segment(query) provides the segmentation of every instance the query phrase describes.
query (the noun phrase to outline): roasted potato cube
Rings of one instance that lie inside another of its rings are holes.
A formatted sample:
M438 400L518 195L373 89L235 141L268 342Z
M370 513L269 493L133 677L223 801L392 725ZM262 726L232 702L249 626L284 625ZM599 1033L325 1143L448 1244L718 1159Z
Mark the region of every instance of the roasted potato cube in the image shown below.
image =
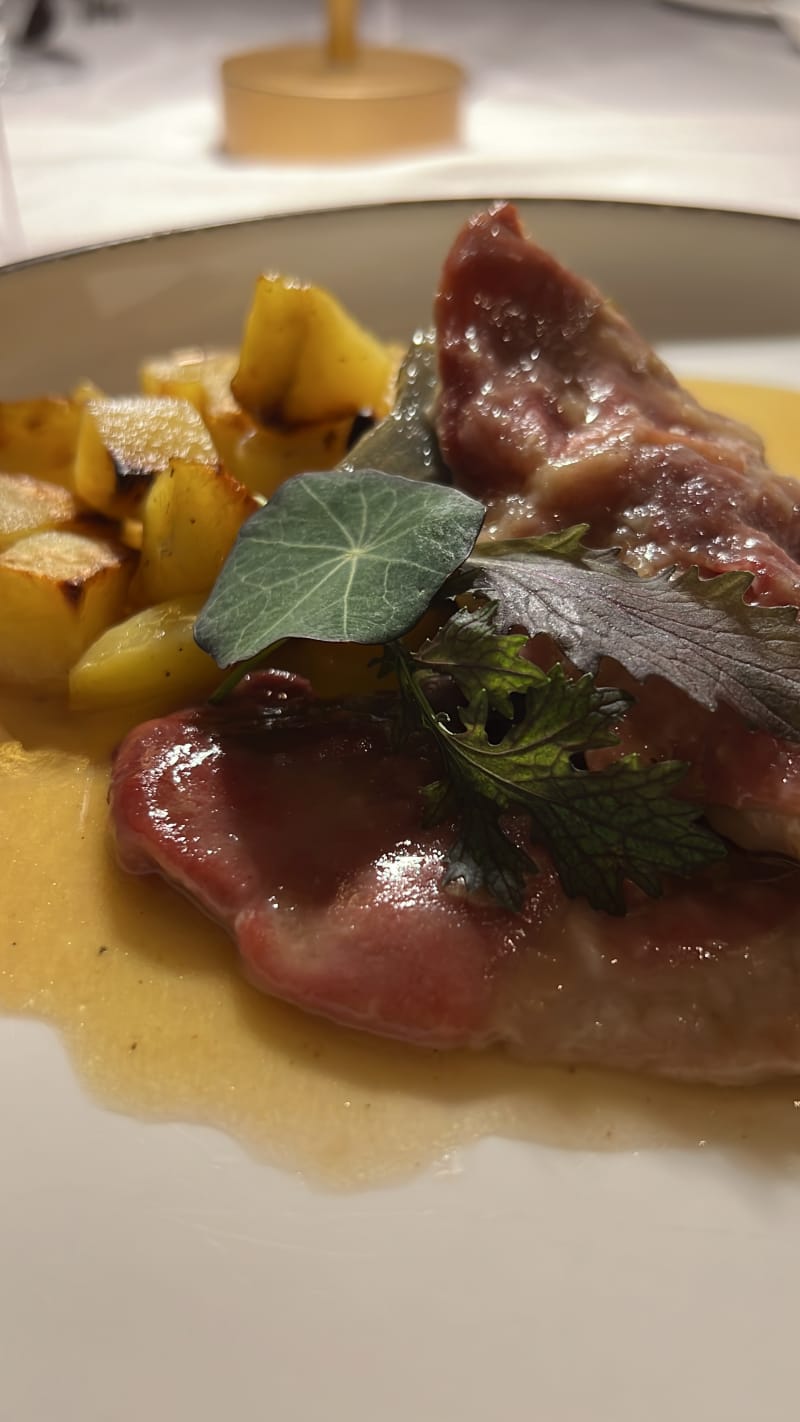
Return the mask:
M217 454L226 469L236 477L242 479L238 469L238 449L241 441L259 428L251 416L239 406L231 396L229 404L219 405L204 412L204 421L213 441Z
M167 471L155 479L142 511L142 542L140 563L132 590L135 600L144 604L210 590L232 546L240 527L259 505L239 481L220 467L174 459Z
M321 642L290 640L274 652L270 664L306 677L311 681L315 695L323 699L339 699L356 696L366 696L397 687L395 682L388 678L380 678L378 670L381 660L381 647L358 644L332 644Z
M226 427L222 421L213 426L214 439L225 466L251 490L269 496L287 479L297 473L330 469L344 457L353 420L349 418L335 423L304 426L289 430L252 427L249 432L238 436L233 426Z
M341 419L366 407L384 413L393 357L388 348L358 324L327 291L272 275L260 276L243 337L239 366L231 385L238 402L262 424L314 424Z
M84 378L74 387L70 393L70 397L73 402L81 408L90 400L104 398L104 392L95 382L88 378Z
M383 661L381 646L357 644L333 644L308 640L289 639L270 657L270 664L299 674L309 679L317 696L323 699L341 699L345 697L373 695L377 692L398 689L394 674L387 675L382 669ZM411 650L416 650L440 628L444 619L441 610L427 612L402 640Z
M140 369L140 386L148 394L181 397L193 404L203 417L220 459L229 471L254 491L269 496L281 483L296 473L333 467L344 456L352 425L352 414L338 420L292 426L283 424L263 425L238 403L230 388L238 358L234 352L185 349L145 362ZM389 377L377 412L380 417L393 402L397 371L403 353L400 347L386 347L389 360Z
M57 485L25 475L0 474L0 552L21 538L39 532L72 523L78 515L78 507L73 496L65 489Z
M8 473L33 475L64 486L70 487L81 411L74 401L60 397L43 397L17 401L0 402L0 470Z
M235 462L236 448L241 438L256 428L254 420L238 403L231 391L230 384L239 362L236 352L188 350L179 350L144 363L140 370L140 386L146 393L187 399L201 414L220 458L230 471L236 475Z
M221 680L222 674L213 659L199 648L193 638L193 625L203 602L202 596L172 600L143 610L105 631L86 651L69 674L70 703L76 709L88 710L127 704L145 704L152 713L207 695Z
M134 550L140 551L142 546L143 530L141 519L135 518L125 518L118 524L118 535L122 543Z
M80 533L57 530L34 534L17 542L0 554L0 682L49 690L63 686L69 669L105 627L123 616L134 555L113 540L90 537Z
M171 459L176 458L216 463L216 456L212 441L197 411L187 401L152 397L88 400L81 419L75 463L74 486L76 494L92 507L116 517L123 517L135 512L143 500L154 477L168 468Z
M145 394L178 398L189 401L203 416L209 408L236 408L236 402L231 394L230 385L238 364L238 354L231 351L208 351L194 348L174 351L165 356L147 360L140 368L139 377L140 387Z

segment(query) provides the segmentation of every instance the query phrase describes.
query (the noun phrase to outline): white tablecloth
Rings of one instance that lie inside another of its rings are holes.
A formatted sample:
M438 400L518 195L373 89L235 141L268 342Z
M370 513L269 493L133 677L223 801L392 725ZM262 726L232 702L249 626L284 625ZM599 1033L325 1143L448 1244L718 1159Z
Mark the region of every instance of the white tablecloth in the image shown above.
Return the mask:
M132 0L124 18L88 25L73 14L62 35L61 45L79 57L81 66L45 65L43 79L13 74L2 105L19 217L17 229L8 210L0 244L4 260L147 231L265 213L402 197L499 194L622 197L695 203L800 216L800 57L776 24L698 13L648 0L467 0L379 0L363 8L368 39L446 52L464 64L470 76L461 147L378 163L320 166L235 163L220 152L219 60L227 53L257 44L311 37L320 27L320 5L242 1L223 5L204 0L160 6L156 0Z

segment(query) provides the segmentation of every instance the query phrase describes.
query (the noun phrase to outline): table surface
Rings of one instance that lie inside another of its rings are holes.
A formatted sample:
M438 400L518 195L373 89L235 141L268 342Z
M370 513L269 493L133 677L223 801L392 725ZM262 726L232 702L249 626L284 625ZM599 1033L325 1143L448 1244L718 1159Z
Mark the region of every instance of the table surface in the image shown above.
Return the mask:
M474 0L380 1L364 7L364 30L368 40L448 53L469 72L462 143L450 149L362 164L273 164L233 161L220 152L219 62L224 55L249 46L313 37L320 29L320 4L242 0L222 7L207 0L167 8L153 0L131 0L122 18L89 24L68 10L58 44L80 63L41 64L33 75L13 71L2 102L19 218L16 227L8 200L0 240L0 258L7 260L145 232L267 213L397 198L500 194L611 197L691 203L800 216L800 54L774 22L684 9L652 0L504 0L493 8Z

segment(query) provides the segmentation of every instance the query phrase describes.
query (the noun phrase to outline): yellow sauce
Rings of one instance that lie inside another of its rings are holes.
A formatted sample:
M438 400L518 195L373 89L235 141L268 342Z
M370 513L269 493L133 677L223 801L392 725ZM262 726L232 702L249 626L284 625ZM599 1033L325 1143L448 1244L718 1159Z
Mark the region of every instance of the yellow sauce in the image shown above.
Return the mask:
M106 796L109 751L125 727L123 717L70 717L61 707L0 698L2 796L0 802L0 1009L45 1019L58 1025L77 1069L93 1096L116 1109L151 1118L201 1121L227 1130L255 1153L331 1184L355 1185L409 1173L468 1141L491 1134L596 1150L696 1143L794 1157L800 1140L800 1087L796 1082L743 1091L680 1087L599 1072L534 1069L513 1063L500 1054L437 1054L403 1047L332 1027L258 994L239 977L233 947L222 932L156 877L131 878L117 869L107 825ZM768 435L772 463L789 473L793 449L800 449L800 394L702 384L703 402L737 413Z

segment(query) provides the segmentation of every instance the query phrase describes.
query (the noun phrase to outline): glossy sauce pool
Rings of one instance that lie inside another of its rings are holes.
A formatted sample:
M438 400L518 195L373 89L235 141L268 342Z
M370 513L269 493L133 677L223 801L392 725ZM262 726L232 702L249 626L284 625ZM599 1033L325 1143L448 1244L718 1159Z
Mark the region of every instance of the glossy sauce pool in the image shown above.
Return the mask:
M409 1173L468 1141L493 1133L573 1148L610 1149L699 1144L800 1157L800 1082L744 1090L682 1087L595 1071L568 1072L517 1065L500 1054L444 1054L421 1051L335 1028L258 994L239 977L234 950L226 935L157 877L131 878L117 869L107 823L106 796L110 750L127 725L123 717L71 717L61 707L0 697L2 795L0 799L0 1010L39 1017L58 1025L77 1071L94 1097L116 1109L149 1118L204 1122L225 1129L256 1154L330 1184L353 1186ZM787 474L800 443L800 394L693 383L703 401L740 417L765 433L773 465Z

